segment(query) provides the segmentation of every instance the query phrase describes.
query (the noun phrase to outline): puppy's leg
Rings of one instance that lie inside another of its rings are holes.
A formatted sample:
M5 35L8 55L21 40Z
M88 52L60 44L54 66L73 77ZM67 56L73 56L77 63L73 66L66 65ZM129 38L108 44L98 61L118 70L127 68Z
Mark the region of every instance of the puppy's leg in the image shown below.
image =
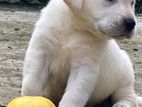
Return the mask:
M44 45L42 41L40 41L40 39L35 40L35 37L33 41L33 38L31 41L28 49L27 52L24 64L23 78L22 85L22 95L29 95L27 96L31 95L35 95L42 96L43 94L43 89L47 80L48 73L46 66L48 66L47 59L46 61L47 57L45 50Z
M61 100L59 104L59 107L84 107L90 96L90 95L93 91L95 86L98 70L96 66L96 71L92 70L91 67L87 67L79 65L79 67L72 68L72 71L71 71L67 85L67 87L62 99Z
M138 107L137 97L134 91L133 86L128 86L130 87L125 87L117 90L114 94L113 97L113 99L116 103L112 106L115 107Z

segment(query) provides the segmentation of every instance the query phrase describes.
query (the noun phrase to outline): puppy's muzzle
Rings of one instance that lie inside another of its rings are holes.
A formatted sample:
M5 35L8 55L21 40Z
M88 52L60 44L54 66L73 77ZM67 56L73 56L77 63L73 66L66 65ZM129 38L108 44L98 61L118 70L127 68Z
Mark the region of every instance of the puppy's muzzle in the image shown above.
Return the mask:
M123 19L121 23L121 26L119 26L123 33L121 35L121 32L119 36L129 38L131 38L133 34L133 32L135 28L136 24L135 20L131 18L126 18L128 19ZM117 34L117 36L118 36L118 35ZM114 35L114 37L115 37L115 36Z

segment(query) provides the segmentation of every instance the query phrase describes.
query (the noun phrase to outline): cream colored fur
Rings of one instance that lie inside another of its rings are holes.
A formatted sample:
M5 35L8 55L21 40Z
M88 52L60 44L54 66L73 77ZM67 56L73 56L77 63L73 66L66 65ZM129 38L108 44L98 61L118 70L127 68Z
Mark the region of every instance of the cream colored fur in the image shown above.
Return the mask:
M22 89L22 95L25 96L44 96L52 100L55 104L59 103L59 107L84 107L88 103L92 103L94 104L103 100L109 96L112 96L114 103L113 107L136 107L142 101L141 97L137 97L134 91L134 76L133 67L129 57L124 51L120 49L116 42L112 37L121 37L121 35L128 35L127 33L123 32L123 28L120 23L122 23L123 18L132 18L135 20L134 12L133 11L132 0L113 0L115 1L104 0L51 0L48 5L42 10L40 19L38 21L35 26L35 29L29 44L25 59L23 76Z

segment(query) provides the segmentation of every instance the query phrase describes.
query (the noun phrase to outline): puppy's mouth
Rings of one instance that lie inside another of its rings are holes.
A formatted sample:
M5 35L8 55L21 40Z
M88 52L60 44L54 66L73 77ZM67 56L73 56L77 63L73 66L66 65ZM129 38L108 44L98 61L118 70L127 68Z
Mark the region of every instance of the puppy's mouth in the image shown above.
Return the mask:
M132 35L133 37L134 32L123 32L119 33L111 32L107 32L101 31L101 33L102 33L108 37L111 37L115 39L131 39Z
M97 28L97 30L101 32L103 36L104 35L106 37L120 39L129 39L134 35L135 31L135 26L129 27L127 24L127 26L123 23L118 23L114 24L114 23L109 24L109 22L107 26L107 24L105 25L101 23L102 24L96 24Z
M124 39L122 38L126 39L124 38L129 39L133 36L133 33L121 33L119 34L115 34L110 37L112 37L118 39L116 38L121 38Z

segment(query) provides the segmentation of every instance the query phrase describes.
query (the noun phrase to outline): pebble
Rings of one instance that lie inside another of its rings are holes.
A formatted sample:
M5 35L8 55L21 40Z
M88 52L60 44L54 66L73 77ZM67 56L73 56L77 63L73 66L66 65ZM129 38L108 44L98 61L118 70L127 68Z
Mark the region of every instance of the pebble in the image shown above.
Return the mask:
M12 49L12 47L10 46L7 47L10 49Z
M13 30L17 31L20 31L20 28L16 28Z
M133 51L138 51L140 49L134 48Z

